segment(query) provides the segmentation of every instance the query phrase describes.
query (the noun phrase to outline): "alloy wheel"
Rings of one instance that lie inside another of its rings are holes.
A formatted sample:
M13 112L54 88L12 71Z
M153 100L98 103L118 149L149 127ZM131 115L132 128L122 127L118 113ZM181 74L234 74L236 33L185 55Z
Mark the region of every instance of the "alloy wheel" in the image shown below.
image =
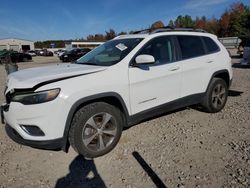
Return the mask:
M213 107L217 109L224 105L226 98L226 88L221 84L217 84L214 88L212 94L212 103Z
M114 118L111 114L104 112L102 112L94 115L88 119L84 126L82 134L82 139L85 146L86 147L90 150L95 151L102 151L108 147L113 141L117 133L117 124Z

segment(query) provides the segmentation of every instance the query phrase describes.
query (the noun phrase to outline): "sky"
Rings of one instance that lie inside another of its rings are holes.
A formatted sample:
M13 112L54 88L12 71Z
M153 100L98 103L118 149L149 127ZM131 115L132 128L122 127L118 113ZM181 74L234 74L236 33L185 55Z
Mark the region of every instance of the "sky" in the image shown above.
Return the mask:
M0 0L0 38L18 38L36 41L41 40L61 40L83 38L90 34L102 33L103 34L111 28L118 32L144 29L148 27L155 21L160 20L167 25L170 19L174 19L179 15L184 15L188 14L194 18L197 16L205 16L209 18L214 17L219 18L224 11L233 3L239 2L235 0L175 0L173 1L165 0L82 0ZM243 4L250 6L250 0L242 0Z

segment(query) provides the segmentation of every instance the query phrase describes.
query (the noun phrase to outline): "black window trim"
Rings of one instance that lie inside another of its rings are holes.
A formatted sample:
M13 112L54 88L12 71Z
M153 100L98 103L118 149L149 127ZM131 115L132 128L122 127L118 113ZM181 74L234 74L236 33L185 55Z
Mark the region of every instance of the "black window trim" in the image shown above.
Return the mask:
M181 50L177 37L177 35L173 35L174 44L176 52L176 62L183 60L182 59L182 55Z
M197 58L208 55L220 52L221 50L221 49L217 43L210 37L206 36L195 35L179 34L177 35L163 35L155 37L151 39L143 45L131 59L129 65L129 67L135 67L135 59L137 56L146 45L153 40L157 38L164 37L168 36L171 37L171 41L174 49L173 51L174 53L173 55L174 61L157 65L154 66L158 66L175 63L180 61L189 60L195 58ZM192 36L199 37L202 42L202 45L205 51L205 54L189 58L182 59L182 53L178 38L176 37L180 36ZM206 45L204 39L203 41L203 37L205 37L209 38L217 45L218 49L217 51L211 52L209 53ZM153 67L154 65L153 63L151 66L150 65L150 64L148 66Z
M145 46L153 40L159 38L166 37L170 37L170 40L172 44L173 48L173 61L171 62L164 63L156 65L152 64L147 64L148 67L160 66L162 65L171 64L177 62L178 62L178 58L176 58L180 55L178 55L178 51L176 47L175 35L160 35L162 36L158 36L151 39L144 44L136 53L131 59L129 63L129 67L139 67L137 66L136 66L135 59Z

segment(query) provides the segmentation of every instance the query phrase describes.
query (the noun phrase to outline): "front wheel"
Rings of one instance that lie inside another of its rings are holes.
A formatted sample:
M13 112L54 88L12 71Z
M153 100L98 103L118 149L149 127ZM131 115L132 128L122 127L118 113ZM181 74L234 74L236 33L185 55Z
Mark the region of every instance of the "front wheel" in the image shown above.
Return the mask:
M119 109L119 108L103 102L97 102L85 106L78 110L73 118L71 128L69 134L69 140L71 145L75 151L84 156L89 158L93 158L101 156L111 151L117 144L121 136L124 123L123 120L123 115Z
M226 83L223 79L219 78L213 78L210 84L209 85L206 93L201 104L203 106L204 110L208 112L213 113L221 111L224 107L226 103L228 95L228 87Z

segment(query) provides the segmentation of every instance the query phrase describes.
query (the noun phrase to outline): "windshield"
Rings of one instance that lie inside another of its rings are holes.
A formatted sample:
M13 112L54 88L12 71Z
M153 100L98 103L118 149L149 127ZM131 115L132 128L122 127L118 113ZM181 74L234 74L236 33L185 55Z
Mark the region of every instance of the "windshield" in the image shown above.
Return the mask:
M110 66L115 64L122 60L130 52L142 41L142 38L132 38L128 39L121 39L113 40L109 41L94 49L76 61L77 64L86 64L91 65L106 66Z

